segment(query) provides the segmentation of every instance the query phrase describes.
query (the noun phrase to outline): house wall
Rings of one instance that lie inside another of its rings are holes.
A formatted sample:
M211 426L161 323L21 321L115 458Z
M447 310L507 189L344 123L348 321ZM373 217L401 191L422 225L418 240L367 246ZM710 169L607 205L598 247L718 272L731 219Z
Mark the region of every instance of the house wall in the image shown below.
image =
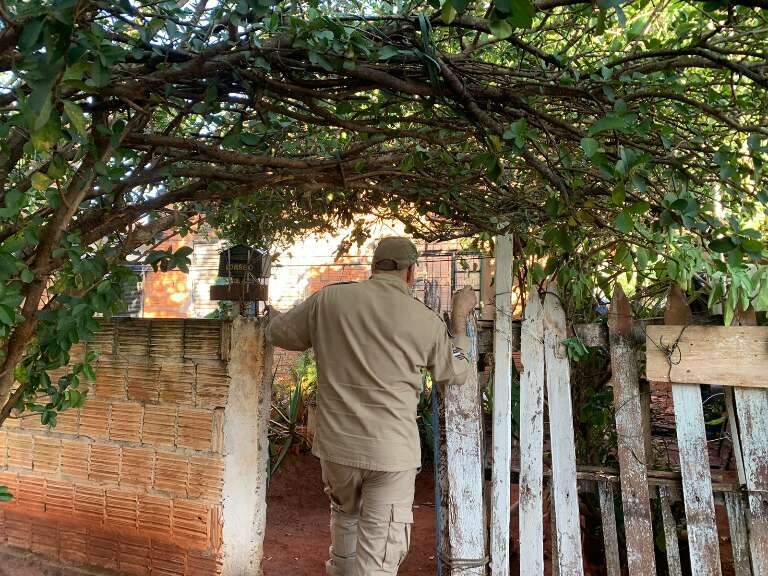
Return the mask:
M251 390L248 396L236 391L238 411L227 406L231 391L229 323L210 320L121 319L105 324L88 350L97 350L96 381L89 384L89 398L83 408L61 413L56 428L43 427L36 416L6 421L0 433L0 484L8 486L15 497L13 502L0 504L0 544L33 551L65 565L88 565L140 576L209 576L220 573L223 561L222 526L227 487L225 483L225 425L235 426L240 411L256 413L265 400L248 378L261 383L270 369L262 334L257 330L250 336L249 350L243 355L253 366L247 370L238 369L235 390ZM248 555L238 541L231 541L243 558ZM82 358L87 348L81 347L72 358ZM251 445L242 448L254 452Z

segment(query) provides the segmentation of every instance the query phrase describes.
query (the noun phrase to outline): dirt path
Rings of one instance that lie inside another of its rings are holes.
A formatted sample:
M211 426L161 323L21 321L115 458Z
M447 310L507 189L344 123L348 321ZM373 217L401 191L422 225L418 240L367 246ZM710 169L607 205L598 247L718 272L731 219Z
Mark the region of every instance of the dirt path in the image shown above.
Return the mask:
M323 492L319 461L311 456L301 456L283 464L273 480L268 499L267 533L265 541L264 576L322 576L330 542L328 500ZM434 546L435 539L434 524L434 491L432 479L429 472L423 472L417 479L411 551L398 576L434 575L435 571Z

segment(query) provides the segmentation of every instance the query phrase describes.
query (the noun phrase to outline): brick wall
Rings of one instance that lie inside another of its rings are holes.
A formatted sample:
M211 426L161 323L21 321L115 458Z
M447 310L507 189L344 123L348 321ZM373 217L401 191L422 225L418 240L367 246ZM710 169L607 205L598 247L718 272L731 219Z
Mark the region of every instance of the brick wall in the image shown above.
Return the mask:
M0 484L7 485L16 496L13 502L0 505L0 543L36 552L61 563L89 565L139 576L211 576L220 570L222 480L225 466L222 454L224 411L229 384L221 341L228 325L214 320L125 320L106 323L91 347L100 353L88 401L82 409L61 413L57 428L42 427L36 417L7 421L0 432Z

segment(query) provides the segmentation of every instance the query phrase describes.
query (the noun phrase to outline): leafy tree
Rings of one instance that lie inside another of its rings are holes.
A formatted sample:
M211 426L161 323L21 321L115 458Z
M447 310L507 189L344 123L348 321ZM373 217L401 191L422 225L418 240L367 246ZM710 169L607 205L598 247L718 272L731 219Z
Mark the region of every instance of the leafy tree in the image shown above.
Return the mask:
M471 236L485 243L501 230L515 233L518 272L527 283L557 276L574 298L586 302L616 281L633 282L642 296L673 280L688 284L697 273L708 286L712 305L724 301L728 314L750 303L768 305L765 259L765 164L768 153L768 29L766 0L534 0L399 0L356 3L255 0L132 1L128 0L0 0L0 337L0 423L15 409L40 411L44 422L54 423L56 411L82 404L81 380L93 377L90 357L59 382L51 382L46 371L68 364L71 344L92 337L97 317L119 309L123 284L131 275L125 261L144 261L165 269L187 266L188 253L159 252L147 247L205 221L234 240L258 244L285 243L306 232L334 229L364 213L402 220L415 235L430 239ZM356 238L365 238L365 225L357 225Z

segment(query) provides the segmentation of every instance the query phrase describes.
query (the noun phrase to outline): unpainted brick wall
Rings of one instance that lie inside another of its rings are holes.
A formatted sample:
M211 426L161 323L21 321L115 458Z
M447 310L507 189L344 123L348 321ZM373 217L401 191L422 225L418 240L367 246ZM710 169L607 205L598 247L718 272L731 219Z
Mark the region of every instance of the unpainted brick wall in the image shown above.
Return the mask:
M125 319L105 324L90 348L100 352L96 367L96 382L90 383L89 398L82 409L61 413L56 428L43 427L37 417L8 420L0 431L0 484L8 486L16 497L12 503L0 504L0 544L34 551L61 563L89 565L139 576L212 576L220 571L222 478L224 465L222 455L224 411L229 385L222 343L229 325L212 320L147 320ZM85 354L84 347L72 355L75 361Z

